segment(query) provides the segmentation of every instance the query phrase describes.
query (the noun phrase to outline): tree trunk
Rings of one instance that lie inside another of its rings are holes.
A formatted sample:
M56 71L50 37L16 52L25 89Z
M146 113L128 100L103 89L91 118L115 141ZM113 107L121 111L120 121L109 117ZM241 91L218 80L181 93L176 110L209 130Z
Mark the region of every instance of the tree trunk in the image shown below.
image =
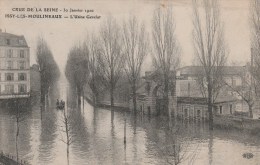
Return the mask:
M114 104L114 89L113 85L111 85L110 92L110 100L111 110L113 110Z
M83 104L83 112L84 110L84 99L85 101L84 94L84 87L82 92L83 96L82 98Z
M81 106L81 88L79 87L77 87L77 100L78 98L77 102L79 109Z
M98 92L95 92L94 95L94 106L97 106L98 102L98 96L99 98Z
M45 101L47 109L49 106L49 87L45 92L45 97L46 97Z
M134 81L132 88L133 96L133 105L134 115L138 114L137 113L137 98L136 89L136 85Z
M65 123L64 121L65 125L66 136L67 150L67 164L69 165L69 147L70 143L69 130L69 122L68 124L69 120L68 122L68 117L65 111L65 109L63 113L64 117L64 119Z
M208 83L208 106L209 120L209 129L212 130L213 130L213 112L212 97L212 87L211 80L209 80Z
M67 165L69 165L69 144L67 144Z
M125 111L124 118L124 145L126 145L126 113Z
M164 87L163 100L164 104L163 105L163 112L164 110L163 114L165 114L166 114L166 116L169 111L169 99L168 95L169 91L169 80L168 75L165 75L164 82Z
M249 104L249 117L252 118L253 118L253 105L251 104Z
M17 121L17 126L16 139L16 152L17 162L19 162L19 156L18 147L18 143L19 129L19 121ZM19 120L18 118L17 120Z
M110 104L111 110L111 122L113 125L114 117L114 90L113 85L110 90L110 100L111 98L110 102L111 100L111 106Z
M45 93L45 87L44 83L41 82L41 104L45 109L45 95L46 91Z
M18 104L18 99L16 99L16 125L17 129L16 134L16 152L17 162L19 162L19 156L18 147L18 143L19 129L19 114L20 116Z

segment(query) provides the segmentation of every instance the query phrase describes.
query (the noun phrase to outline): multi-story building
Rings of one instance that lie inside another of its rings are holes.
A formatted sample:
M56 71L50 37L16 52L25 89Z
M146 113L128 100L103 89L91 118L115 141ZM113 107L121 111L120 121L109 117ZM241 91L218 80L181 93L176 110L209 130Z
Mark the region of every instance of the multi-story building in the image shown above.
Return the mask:
M29 97L30 95L30 55L29 48L25 39L23 35L16 35L0 31L0 99L17 98Z

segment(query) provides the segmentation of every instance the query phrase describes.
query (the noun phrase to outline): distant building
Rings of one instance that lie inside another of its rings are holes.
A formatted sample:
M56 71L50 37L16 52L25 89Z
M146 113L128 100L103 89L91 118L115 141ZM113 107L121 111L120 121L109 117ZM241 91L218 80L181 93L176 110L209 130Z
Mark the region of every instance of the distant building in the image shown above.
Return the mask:
M208 114L207 109L207 101L202 94L202 90L199 85L197 80L203 73L203 67L199 66L187 66L182 68L177 69L176 74L176 92L178 100L178 115L179 115L185 118L190 117L198 117L207 118ZM232 89L242 88L245 80L248 79L248 69L244 66L223 66L223 80L224 82L217 97L214 101L214 114L219 115L232 115L238 112L248 112L248 107L244 100L238 95L239 94Z
M16 98L20 98L29 97L30 95L30 53L29 48L25 39L24 36L16 35L0 31L0 99Z
M164 109L163 104L164 106L163 91L162 78L162 74L158 71L154 71L156 72L146 72L144 77L142 78L145 80L138 85L137 94L137 111L140 113L150 115L162 115L160 114L168 115L170 112L173 116L174 111L176 111L177 107L177 103L175 85L175 72L171 72L169 79L170 80L169 85L168 102L169 100L169 110ZM133 102L131 97L129 101L130 107L130 109L133 109Z
M169 93L169 107L171 110L173 116L177 116L185 118L208 119L208 109L206 96L203 95L197 80L199 76L203 76L203 68L199 66L187 66L182 68L177 69L176 72L172 72L171 86ZM243 86L244 81L248 76L248 72L244 66L223 66L223 80L227 85L223 85L219 94L217 98L215 98L214 103L213 110L215 115L232 115L238 112L248 112L248 106L239 95L229 87L236 88ZM163 103L162 92L162 83L160 79L160 73L154 72L146 72L146 75L144 77L145 82L141 83L137 91L137 108L140 113L149 114L157 114L160 110ZM132 110L132 99L130 99L130 107Z

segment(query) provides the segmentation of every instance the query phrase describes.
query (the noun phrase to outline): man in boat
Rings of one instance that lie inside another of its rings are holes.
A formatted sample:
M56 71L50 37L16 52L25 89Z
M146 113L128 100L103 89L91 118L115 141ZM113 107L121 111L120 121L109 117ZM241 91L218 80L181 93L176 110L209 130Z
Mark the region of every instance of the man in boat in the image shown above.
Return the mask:
M59 99L57 99L56 105L58 108L60 104Z
M64 108L65 107L65 103L62 99L60 104L61 108Z

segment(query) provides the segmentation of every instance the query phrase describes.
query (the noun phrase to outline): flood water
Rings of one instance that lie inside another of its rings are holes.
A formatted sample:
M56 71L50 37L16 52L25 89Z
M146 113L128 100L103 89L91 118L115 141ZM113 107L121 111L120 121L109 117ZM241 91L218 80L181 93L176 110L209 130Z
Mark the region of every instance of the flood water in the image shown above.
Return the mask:
M250 164L255 165L260 163L260 138L256 137L237 131L229 131L216 129L214 132L208 132L207 124L201 123L188 123L181 121L175 121L175 126L169 129L167 120L160 118L139 117L136 119L129 113L114 112L114 118L111 122L111 111L103 109L94 109L86 101L84 109L69 109L71 125L69 133L72 140L69 157L70 163L74 165L113 164L159 164L192 164L205 165L210 164L241 165ZM24 160L36 165L56 164L59 165L67 164L67 149L64 141L66 137L64 132L63 111L51 107L41 112L39 105L37 103L32 109L26 109L21 118L18 145L19 157ZM16 123L15 112L10 109L1 108L0 113L0 150L15 155L16 151L15 145ZM253 157L249 159L243 157L243 153L252 153ZM126 145L124 145L124 128L126 118Z

